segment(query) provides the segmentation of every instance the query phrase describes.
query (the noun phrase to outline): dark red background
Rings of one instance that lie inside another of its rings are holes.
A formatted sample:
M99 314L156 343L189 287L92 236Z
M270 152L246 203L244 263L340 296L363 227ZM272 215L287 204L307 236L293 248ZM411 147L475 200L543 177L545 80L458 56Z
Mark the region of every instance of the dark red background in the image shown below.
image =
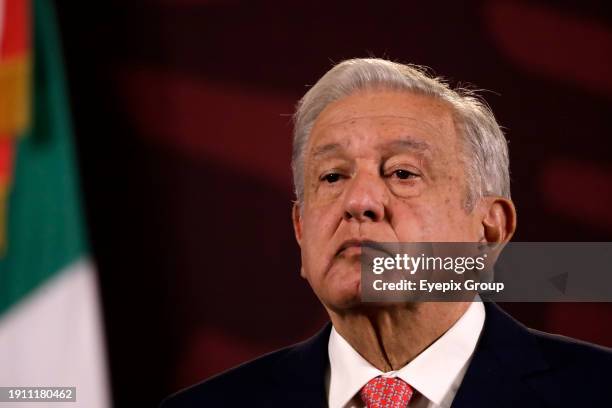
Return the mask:
M182 0L79 2L58 0L92 248L99 268L114 397L118 406L155 405L164 395L252 357L309 336L323 324L326 316L304 280L299 279L299 254L291 231L290 118L296 100L335 62L345 58L371 55L426 65L453 82L468 82L490 91L484 93L510 139L513 196L520 214L517 241L609 241L612 235L611 99L612 31L606 3L534 1L398 2L314 2ZM503 306L528 325L612 346L611 304L509 304Z

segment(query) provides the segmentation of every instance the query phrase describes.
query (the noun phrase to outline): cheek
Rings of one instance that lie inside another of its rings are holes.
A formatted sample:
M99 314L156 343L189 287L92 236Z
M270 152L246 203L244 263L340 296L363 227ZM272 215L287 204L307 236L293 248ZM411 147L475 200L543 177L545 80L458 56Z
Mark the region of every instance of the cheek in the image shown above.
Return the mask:
M335 217L334 211L332 209L320 206L309 206L304 213L304 220L303 227L305 236L316 237L320 239L325 239L325 236L331 235L333 233L333 229Z
M310 208L304 213L303 224L302 244L301 248L303 265L309 267L315 267L324 260L322 256L328 248L338 224L337 219L331 211L325 211L315 208Z
M461 206L459 198L449 194L441 194L434 199L415 202L402 202L393 212L394 216L392 221L392 225L398 237L401 242L453 242L471 240L473 225L471 218Z
M391 224L398 238L399 242L424 242L432 235L433 229L432 215L430 209L425 206L414 205L406 206L395 211L396 216L393 217Z
M473 216L466 212L458 198L453 201L450 201L440 208L432 218L431 224L435 229L431 235L433 237L432 241L447 242L471 242L476 240L474 232L474 224Z

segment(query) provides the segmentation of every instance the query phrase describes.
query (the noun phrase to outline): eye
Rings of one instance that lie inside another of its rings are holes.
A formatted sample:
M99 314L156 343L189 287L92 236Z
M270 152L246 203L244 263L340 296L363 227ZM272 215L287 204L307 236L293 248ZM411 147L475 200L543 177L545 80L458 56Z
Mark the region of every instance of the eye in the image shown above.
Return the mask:
M398 169L393 172L392 175L393 176L397 177L399 179L407 179L411 178L418 177L418 175L414 173L404 169Z
M341 177L339 173L328 173L322 177L322 180L324 180L331 184L337 182L340 178Z

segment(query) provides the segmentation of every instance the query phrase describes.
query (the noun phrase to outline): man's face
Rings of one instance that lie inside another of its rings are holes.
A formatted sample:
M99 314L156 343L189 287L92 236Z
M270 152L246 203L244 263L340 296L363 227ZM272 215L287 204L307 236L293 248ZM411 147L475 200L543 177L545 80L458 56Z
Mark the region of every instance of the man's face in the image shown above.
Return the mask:
M443 242L478 241L483 227L475 212L468 212L464 207L467 185L461 140L456 131L451 110L447 105L430 97L401 92L380 90L359 92L328 105L316 120L304 155L304 199L302 212L294 211L294 222L302 256L302 273L325 306L334 309L343 309L359 304L361 241L392 242Z

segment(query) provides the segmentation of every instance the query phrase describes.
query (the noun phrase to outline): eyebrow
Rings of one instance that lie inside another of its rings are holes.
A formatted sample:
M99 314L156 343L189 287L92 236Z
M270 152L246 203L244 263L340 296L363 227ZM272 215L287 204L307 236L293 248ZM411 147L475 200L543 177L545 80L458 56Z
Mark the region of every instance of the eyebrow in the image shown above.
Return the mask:
M321 156L325 156L326 155L342 149L342 145L338 143L330 143L318 147L314 149L313 150L312 154L312 158L315 159Z
M420 152L431 152L431 147L429 143L409 137L404 137L385 143L381 146L389 150L412 150ZM312 152L312 158L314 159L331 154L344 148L340 143L329 143L315 148Z

